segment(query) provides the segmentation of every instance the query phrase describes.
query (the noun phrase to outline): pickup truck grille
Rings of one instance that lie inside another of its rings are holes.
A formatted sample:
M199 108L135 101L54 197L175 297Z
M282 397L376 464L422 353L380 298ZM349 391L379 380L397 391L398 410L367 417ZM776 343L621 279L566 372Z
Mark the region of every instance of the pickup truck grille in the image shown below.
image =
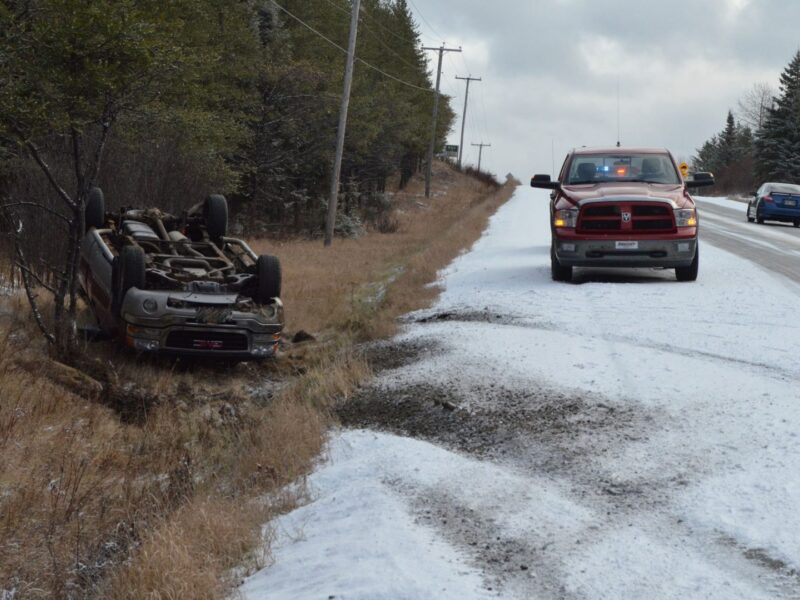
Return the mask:
M233 332L221 332L197 330L173 330L168 334L165 346L169 349L194 350L243 351L248 351L248 339L246 334Z
M676 231L672 206L660 202L629 204L618 202L592 204L582 207L577 224L577 233L611 233L616 232L657 233L672 233Z

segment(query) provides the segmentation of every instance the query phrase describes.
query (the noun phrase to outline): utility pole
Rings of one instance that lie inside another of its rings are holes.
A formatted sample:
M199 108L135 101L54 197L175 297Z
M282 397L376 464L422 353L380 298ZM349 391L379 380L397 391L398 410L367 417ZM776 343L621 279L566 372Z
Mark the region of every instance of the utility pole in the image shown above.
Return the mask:
M354 66L354 62L360 6L360 0L353 0L348 49L346 63L343 92L340 110L335 157L331 185L331 190L327 214L324 241L326 247L331 245L334 231L339 189L339 183L348 112Z
M433 112L431 139L428 152L426 172L425 197L429 198L430 194L432 167L436 137L436 130L438 117L439 95L442 61L444 52L462 52L461 48L455 49L445 48L444 43L440 48L430 47L423 47L423 50L434 50L439 52Z
M481 167L482 155L482 151L484 147L491 147L491 144L487 144L482 142L478 144L473 143L470 145L479 147L479 152L478 171L480 171Z
M457 163L459 169L461 168L462 164L463 147L464 139L465 123L468 101L469 89L471 81L482 81L482 78L474 78L470 76L466 77L455 76L457 80L466 80L466 88L464 106L462 117L462 122L460 142Z

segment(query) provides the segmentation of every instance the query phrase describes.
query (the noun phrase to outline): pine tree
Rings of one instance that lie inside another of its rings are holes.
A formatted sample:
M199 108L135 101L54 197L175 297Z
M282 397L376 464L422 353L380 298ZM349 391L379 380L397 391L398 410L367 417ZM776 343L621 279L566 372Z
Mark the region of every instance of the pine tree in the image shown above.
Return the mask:
M721 166L726 167L732 163L737 157L736 155L737 127L731 110L729 110L726 121L726 126L719 136L719 159Z
M780 80L780 93L773 108L769 108L764 126L758 133L755 144L756 171L762 180L778 181L796 183L800 182L800 51L798 51L782 74Z

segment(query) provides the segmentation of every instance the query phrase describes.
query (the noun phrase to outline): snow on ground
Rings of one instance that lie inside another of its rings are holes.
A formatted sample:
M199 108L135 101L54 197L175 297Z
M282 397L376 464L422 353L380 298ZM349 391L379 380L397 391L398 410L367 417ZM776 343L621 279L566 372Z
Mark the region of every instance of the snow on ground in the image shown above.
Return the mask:
M460 494L469 489L468 505L476 510L488 506L497 512L497 529L515 531L523 524L545 541L557 535L571 535L587 526L593 517L587 510L540 483L491 463L476 461L420 441L369 431L345 431L331 440L329 463L310 477L310 485L317 495L316 501L285 516L275 523L278 533L275 565L248 579L240 590L246 598L419 598L483 598L496 596L484 587L480 574L466 564L464 555L440 540L408 512L401 499L406 491L433 490L441 494Z
M748 204L744 201L733 199L726 197L696 196L693 197L701 203L707 203L726 208L735 209L743 213L746 213ZM701 217L702 215L702 209L701 211Z
M800 484L800 415L796 385L800 364L796 359L800 325L792 316L800 287L707 243L701 245L700 277L696 283L676 283L673 271L577 271L575 286L550 281L547 193L522 188L492 219L486 235L442 274L446 289L434 308L415 314L397 342L437 345L430 358L380 376L384 385L439 384L475 391L495 382L519 388L547 388L589 397L642 416L640 428L620 443L616 438L579 464L539 475L525 467L526 455L499 462L477 461L420 441L361 431L342 432L331 441L331 460L311 478L317 500L278 521L284 540L275 552L276 565L252 577L241 589L247 598L377 598L480 597L490 592L468 553L425 520L412 500L420 489L438 493L492 521L498 533L525 542L550 572L530 572L531 578L557 577L557 583L526 588L519 580L501 590L501 596L587 597L746 598L793 596L800 588L792 569L800 569ZM624 509L611 505L591 487L596 480L611 481L638 494ZM413 318L444 313L469 315L478 312L503 316L499 324L470 319L416 323ZM479 407L485 395L473 393L469 402ZM303 534L293 543L293 530Z

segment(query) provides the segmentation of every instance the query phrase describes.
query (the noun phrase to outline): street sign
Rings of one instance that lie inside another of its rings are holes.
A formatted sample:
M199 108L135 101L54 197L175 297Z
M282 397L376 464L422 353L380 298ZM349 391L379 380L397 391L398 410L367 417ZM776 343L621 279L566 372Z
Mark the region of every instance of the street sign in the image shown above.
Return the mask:
M689 165L685 162L681 162L679 166L679 169L684 179L688 177L689 169Z
M457 145L445 145L445 156L448 158L457 158L458 154L459 146Z

